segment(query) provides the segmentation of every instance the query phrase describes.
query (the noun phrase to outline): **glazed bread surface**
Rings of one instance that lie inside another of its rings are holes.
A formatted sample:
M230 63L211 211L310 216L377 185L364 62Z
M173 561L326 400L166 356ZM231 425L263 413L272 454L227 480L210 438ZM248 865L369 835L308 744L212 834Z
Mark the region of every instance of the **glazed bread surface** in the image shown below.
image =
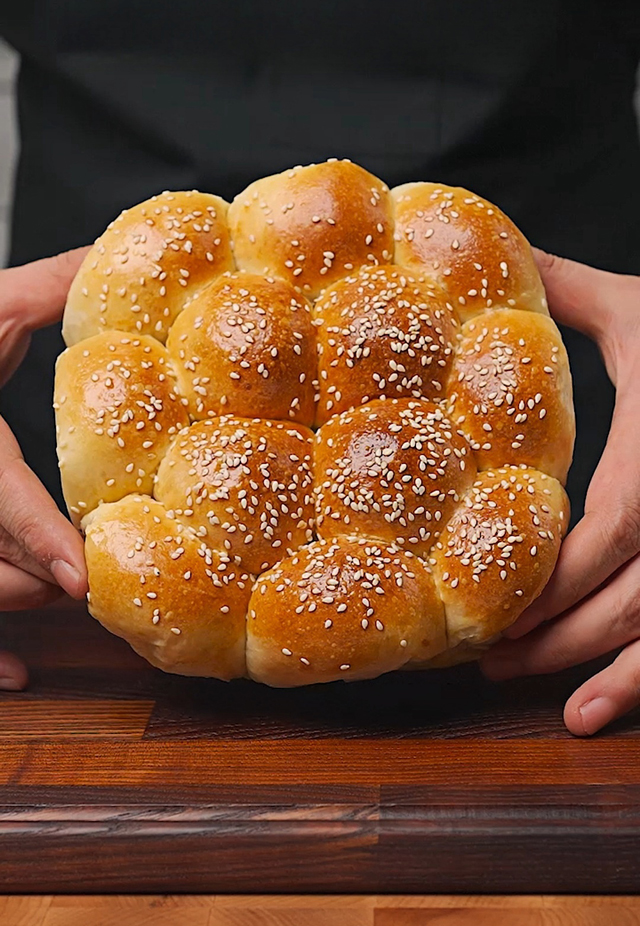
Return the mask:
M499 208L469 191L421 181L393 189L351 161L333 160L257 180L229 204L208 192L165 192L122 213L93 245L70 289L63 326L67 348L57 361L55 393L59 459L63 489L72 520L84 531L91 614L153 664L169 672L229 679L245 676L275 687L370 678L393 670L443 666L479 656L542 591L554 568L570 514L564 489L575 433L569 364L559 331L548 313L544 290L527 240Z

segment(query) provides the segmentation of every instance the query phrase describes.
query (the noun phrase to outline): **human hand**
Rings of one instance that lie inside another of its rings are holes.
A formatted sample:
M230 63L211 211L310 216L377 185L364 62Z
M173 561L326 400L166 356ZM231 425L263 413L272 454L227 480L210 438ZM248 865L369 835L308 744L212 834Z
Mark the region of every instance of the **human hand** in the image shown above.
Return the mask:
M598 343L609 375L616 388L616 405L607 444L588 489L584 516L564 542L554 574L544 591L482 660L483 672L493 680L558 671L624 647L610 665L583 684L569 699L564 710L564 722L574 735L590 735L640 704L640 437L640 278L604 272L538 251L536 257L547 292L551 313L558 322L582 331Z
M49 602L66 592L75 598L82 598L88 589L81 537L59 510L39 480L25 463L16 440L5 422L0 417L0 611L37 607ZM25 356L33 330L55 323L60 319L69 286L87 250L82 248L19 267L0 271L0 387L8 380ZM0 689L15 690L26 687L27 670L18 658L8 652L0 652Z

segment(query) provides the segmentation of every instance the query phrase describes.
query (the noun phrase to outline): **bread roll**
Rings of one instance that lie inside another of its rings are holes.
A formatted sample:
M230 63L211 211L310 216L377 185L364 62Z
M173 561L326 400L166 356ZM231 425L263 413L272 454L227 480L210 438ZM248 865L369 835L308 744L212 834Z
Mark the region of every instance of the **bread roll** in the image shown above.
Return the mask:
M182 392L189 400L190 413L196 420L228 413L243 416L285 419L310 426L314 423L317 385L314 377L316 344L310 305L291 285L277 278L238 273L224 276L196 296L176 320L169 334L167 348L173 360Z
M71 288L63 326L68 345L56 369L56 413L63 488L73 521L85 530L90 612L163 671L228 679L244 676L275 687L369 678L398 669L442 667L479 657L539 594L552 573L569 518L564 488L575 432L568 358L549 313L528 241L497 207L464 190L419 182L389 191L382 181L349 161L332 160L257 180L228 206L211 194L167 192L123 213L96 243Z
M168 450L159 468L154 496L192 528L215 549L223 550L238 561L247 571L259 573L313 538L313 502L312 433L304 427L275 421L226 417L196 423L180 433Z
M508 307L548 314L545 292L527 240L511 221L498 207L465 189L432 183L409 183L392 189L391 194L395 209L396 262L410 267L444 287L463 321L489 308Z
M365 264L385 263L393 259L393 219L388 187L373 175L347 160L333 160L324 163L295 168L254 182L234 200L229 209L229 222L234 242L234 252L238 267L259 274L272 274L282 277L311 299L334 281Z
M428 553L476 476L476 464L466 440L456 432L441 406L424 400L392 399L375 400L332 418L317 431L315 453L316 523L318 535L328 539L347 532L397 545L421 556Z
M154 475L174 436L189 421L185 400L177 390L175 379L165 348L153 338L146 336L135 337L123 332L109 331L87 339L65 351L57 360L54 402L57 422L57 449L63 490L72 520L78 526L82 517L101 503L115 501L130 493L151 493Z
M227 203L219 197L195 191L165 192L121 213L98 239L84 260L70 288L63 320L63 337L68 346L107 330L114 329L139 334L149 334L164 342L170 327L188 299L223 272L234 269L230 238L226 221Z
M450 648L462 642L478 644L494 637L512 623L523 610L522 602L530 602L538 596L551 576L568 522L568 499L560 483L546 474L523 466L503 468L479 474L471 490L454 512L430 556L437 588L445 607L448 641Z
M358 273L349 275L324 292L317 302L319 403L317 415L318 424L324 423L331 415L380 397L443 398L451 364L458 321L451 307L439 289L423 282L399 267L388 265L374 268L362 268Z
M110 631L127 639L133 649L157 667L182 675L211 676L226 680L245 675L245 636L246 614L253 578L231 562L229 557L208 547L177 520L169 517L162 505L149 497L130 495L118 502L102 505L82 521L86 536L85 552L91 583L89 602L92 614Z
M412 659L425 659L445 649L447 645L441 600L434 591L433 579L425 563L408 553L369 540L346 537L335 540L321 540L308 545L261 576L257 581L250 600L247 628L247 667L250 678L275 686L287 687L341 679L351 681L368 678L399 668Z
M465 436L474 451L480 470L506 464L524 463L551 475L564 482L571 462L575 432L571 379L566 351L557 327L549 317L517 310L500 309L490 311L464 324L451 374L449 393L450 413L455 424Z

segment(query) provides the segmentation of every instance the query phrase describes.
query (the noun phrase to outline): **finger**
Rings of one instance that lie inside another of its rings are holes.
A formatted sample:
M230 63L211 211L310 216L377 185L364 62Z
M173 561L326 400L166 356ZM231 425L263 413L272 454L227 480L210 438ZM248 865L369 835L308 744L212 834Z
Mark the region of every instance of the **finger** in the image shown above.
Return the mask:
M621 301L627 302L631 299L637 302L640 291L640 283L636 278L601 270L533 248L534 255L546 292L551 315L560 323L581 331L593 338L608 328L613 313L619 306Z
M0 611L14 611L41 607L58 598L63 594L62 589L58 586L27 573L12 564L0 561Z
M23 661L13 654L5 651L0 651L0 690L11 691L23 690L28 685L28 674L27 669Z
M564 712L565 723L570 732L577 736L592 735L605 726L640 705L640 640L625 648L612 664L588 680L567 701Z
M0 279L0 306L5 314L11 315L23 326L23 330L32 331L60 320L70 285L82 262L89 248L82 247L18 267L3 270Z
M619 395L607 444L592 480L586 499L586 513L562 544L557 565L549 582L540 596L504 634L513 639L521 637L543 622L563 613L596 589L640 550L640 457L637 452L636 428L640 415L640 395L633 393Z
M547 585L541 594L503 634L507 639L516 640L522 638L543 623L568 610L602 583L610 572L608 567L602 560L605 548L604 525L595 512L585 515L563 542L556 567ZM587 564L595 558L601 561L593 572L585 571Z
M24 462L16 441L6 423L0 418L0 515L4 529L16 539L30 556L50 573L55 581L74 598L83 597L87 590L87 578L83 552L83 543L80 535L60 512L42 484Z
M34 560L19 543L0 526L0 560L5 561L34 576L50 583L54 582L53 578L49 570Z
M31 338L31 334L26 334L16 329L15 325L9 319L0 319L0 388L4 387L16 371L22 362L27 352Z
M640 636L640 600L637 595L640 584L640 555L603 589L554 622L518 640L503 640L487 653L482 662L483 671L493 680L502 680L516 676L555 672L590 660L627 644Z

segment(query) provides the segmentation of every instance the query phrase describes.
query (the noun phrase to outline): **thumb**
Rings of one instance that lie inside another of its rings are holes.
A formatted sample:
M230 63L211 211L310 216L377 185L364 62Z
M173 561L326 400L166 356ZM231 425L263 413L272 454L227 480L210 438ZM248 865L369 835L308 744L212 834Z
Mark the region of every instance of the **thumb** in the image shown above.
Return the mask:
M24 334L54 323L60 319L71 283L90 247L82 247L0 272L0 312L6 317L13 318Z
M557 322L576 329L596 340L610 325L613 312L622 300L637 299L640 284L635 277L611 273L533 248L533 252L546 292L551 314Z
M16 441L4 420L0 417L0 527L43 569L72 597L82 598L87 590L87 577L84 556L84 545L80 535L59 511L56 505L34 473L27 467Z

